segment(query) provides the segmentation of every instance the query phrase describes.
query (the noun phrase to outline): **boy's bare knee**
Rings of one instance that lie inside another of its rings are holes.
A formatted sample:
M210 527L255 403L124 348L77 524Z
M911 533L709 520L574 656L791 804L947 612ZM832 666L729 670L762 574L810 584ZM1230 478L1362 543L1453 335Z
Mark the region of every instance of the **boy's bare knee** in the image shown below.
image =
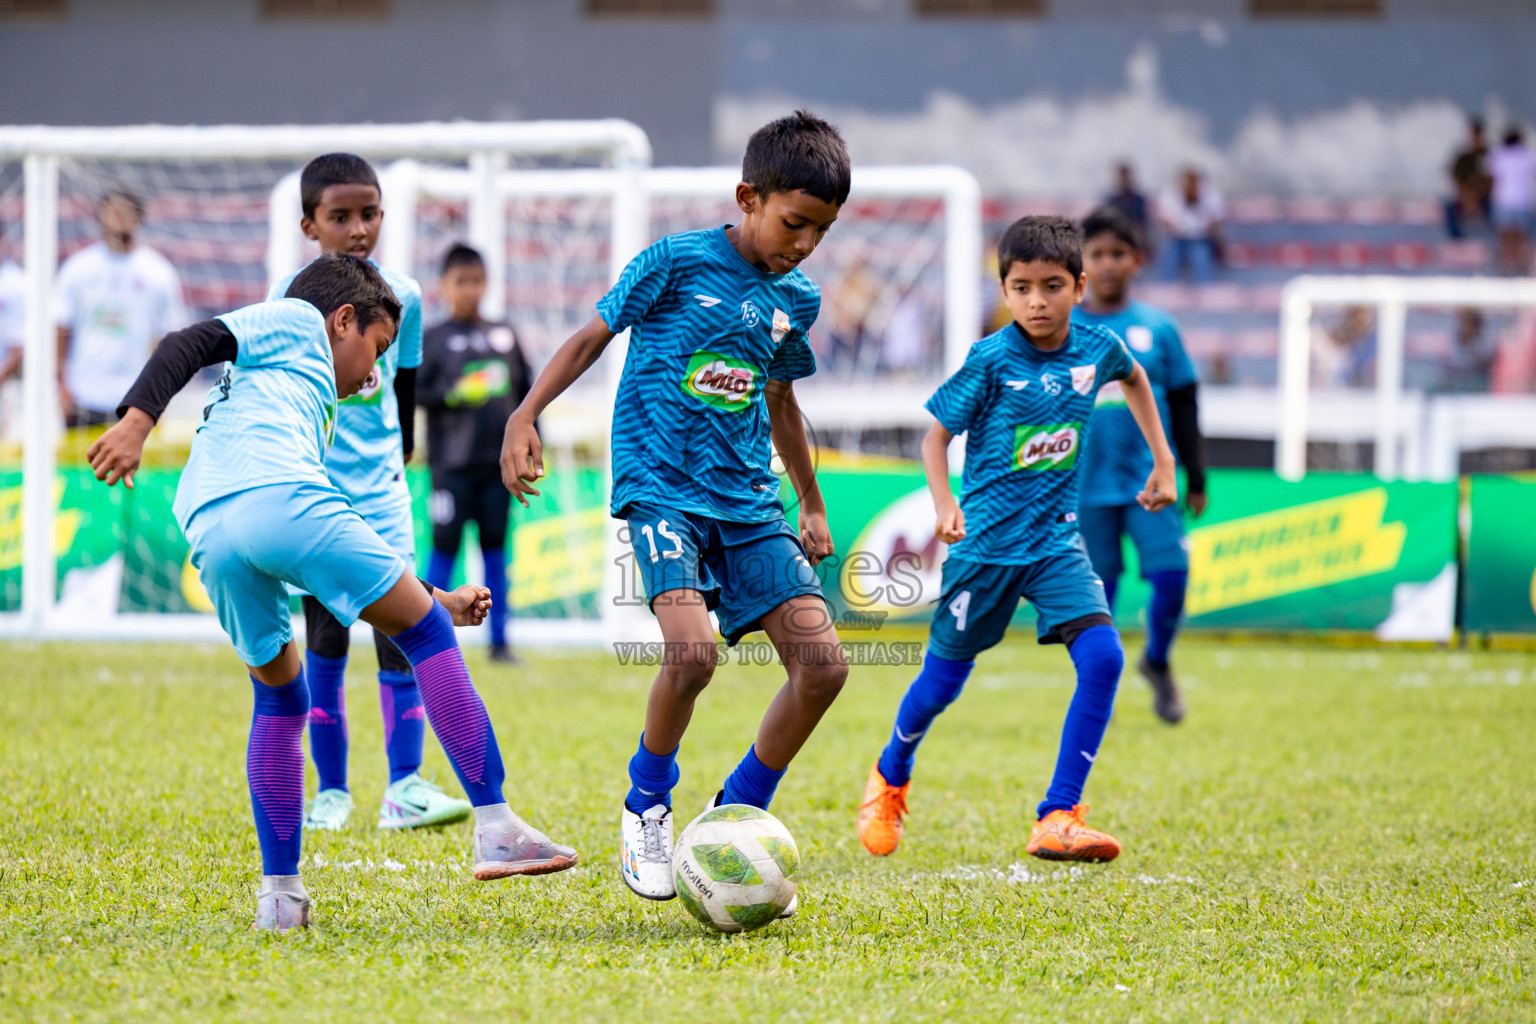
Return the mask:
M830 662L823 664L812 664L800 666L795 674L794 685L804 698L818 706L829 706L836 698L845 684L848 673L848 665L838 662Z
M679 697L695 697L705 689L712 679L717 659L715 644L712 639L707 641L668 644L661 677Z

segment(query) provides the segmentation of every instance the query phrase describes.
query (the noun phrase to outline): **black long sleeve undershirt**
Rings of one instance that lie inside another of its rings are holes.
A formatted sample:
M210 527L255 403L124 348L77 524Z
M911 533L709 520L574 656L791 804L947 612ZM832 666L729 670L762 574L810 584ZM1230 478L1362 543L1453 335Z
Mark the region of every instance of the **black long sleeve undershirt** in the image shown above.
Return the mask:
M1167 392L1172 440L1179 460L1186 472L1187 488L1190 493L1203 494L1206 490L1206 484L1203 437L1199 426L1197 392L1198 385L1192 384L1185 387Z
M404 456L407 461L412 457L414 447L415 412L418 368L398 368L394 383L394 390L398 408L398 416Z
M117 409L119 419L131 408L139 408L157 421L171 400L204 367L234 360L238 357L238 341L221 320L215 319L201 322L166 335L156 347L143 369Z

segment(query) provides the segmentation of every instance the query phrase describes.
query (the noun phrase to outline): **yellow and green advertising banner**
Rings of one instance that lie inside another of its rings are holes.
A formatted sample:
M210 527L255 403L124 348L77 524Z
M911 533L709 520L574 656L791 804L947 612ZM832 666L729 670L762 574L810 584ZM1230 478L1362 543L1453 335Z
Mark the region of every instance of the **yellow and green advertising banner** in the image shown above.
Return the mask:
M1282 630L1371 630L1386 639L1444 639L1455 623L1457 485L1380 482L1367 475L1314 474L1298 482L1283 482L1267 471L1215 470L1210 473L1210 507L1201 519L1188 521L1191 565L1188 611L1190 625L1218 628ZM818 570L841 623L850 630L877 628L888 621L924 622L933 612L946 548L932 537L933 510L917 463L893 460L842 460L828 455L818 472L838 553ZM59 470L56 538L61 599L84 608L128 612L208 611L207 599L188 563L188 547L170 512L178 471L144 468L133 491L99 485L84 466ZM514 505L511 598L517 614L542 617L596 617L600 609L605 532L621 527L607 516L598 468L554 466L531 510ZM1473 567L1468 590L1479 629L1533 628L1530 591L1535 553L1518 520L1536 485L1481 477L1474 485ZM0 612L19 608L21 555L20 472L0 470ZM1116 610L1123 625L1136 625L1147 598L1130 546ZM408 474L416 502L417 554L424 564L430 545L426 472L413 466ZM783 495L794 522L793 494L786 483ZM1018 612L1021 623L1032 617L1026 604ZM475 558L472 537L464 551Z
M1470 482L1470 527L1467 535L1464 628L1474 632L1536 632L1536 477L1474 476Z
M1455 624L1457 486L1449 483L1383 483L1368 475L1316 474L1298 482L1285 482L1266 470L1212 470L1209 483L1210 505L1203 517L1187 522L1191 566L1188 608L1190 625L1219 628L1372 630L1390 639L1444 639ZM823 577L842 617L854 623L861 615L879 621L922 620L932 615L945 549L932 535L934 515L919 466L893 462L877 467L822 468L819 476L840 558ZM1122 624L1135 624L1148 594L1135 569L1134 549L1127 545L1128 574L1122 580L1116 609Z

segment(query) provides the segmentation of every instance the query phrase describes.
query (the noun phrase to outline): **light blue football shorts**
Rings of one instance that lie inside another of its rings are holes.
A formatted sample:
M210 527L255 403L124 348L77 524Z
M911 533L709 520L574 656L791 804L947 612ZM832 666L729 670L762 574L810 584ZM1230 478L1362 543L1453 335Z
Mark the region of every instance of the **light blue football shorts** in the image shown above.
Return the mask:
M254 488L223 497L193 512L185 531L191 547L191 560L237 653L249 667L270 663L292 637L288 585L317 597L343 626L350 626L365 608L385 595L410 568L398 552L369 526L336 488L314 483L281 483Z

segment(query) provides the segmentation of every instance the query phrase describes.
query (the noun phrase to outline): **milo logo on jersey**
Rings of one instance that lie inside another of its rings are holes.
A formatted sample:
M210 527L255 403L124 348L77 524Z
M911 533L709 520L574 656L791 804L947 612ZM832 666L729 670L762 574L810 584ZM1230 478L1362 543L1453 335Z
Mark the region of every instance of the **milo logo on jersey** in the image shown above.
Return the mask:
M1013 470L1069 470L1074 466L1080 445L1081 421L1061 424L1015 426Z
M685 378L680 384L684 392L715 408L733 412L742 411L750 407L750 400L756 387L757 368L753 364L709 351L699 351L691 357Z
M326 448L330 447L334 443L337 403L327 403L324 412L322 431Z

